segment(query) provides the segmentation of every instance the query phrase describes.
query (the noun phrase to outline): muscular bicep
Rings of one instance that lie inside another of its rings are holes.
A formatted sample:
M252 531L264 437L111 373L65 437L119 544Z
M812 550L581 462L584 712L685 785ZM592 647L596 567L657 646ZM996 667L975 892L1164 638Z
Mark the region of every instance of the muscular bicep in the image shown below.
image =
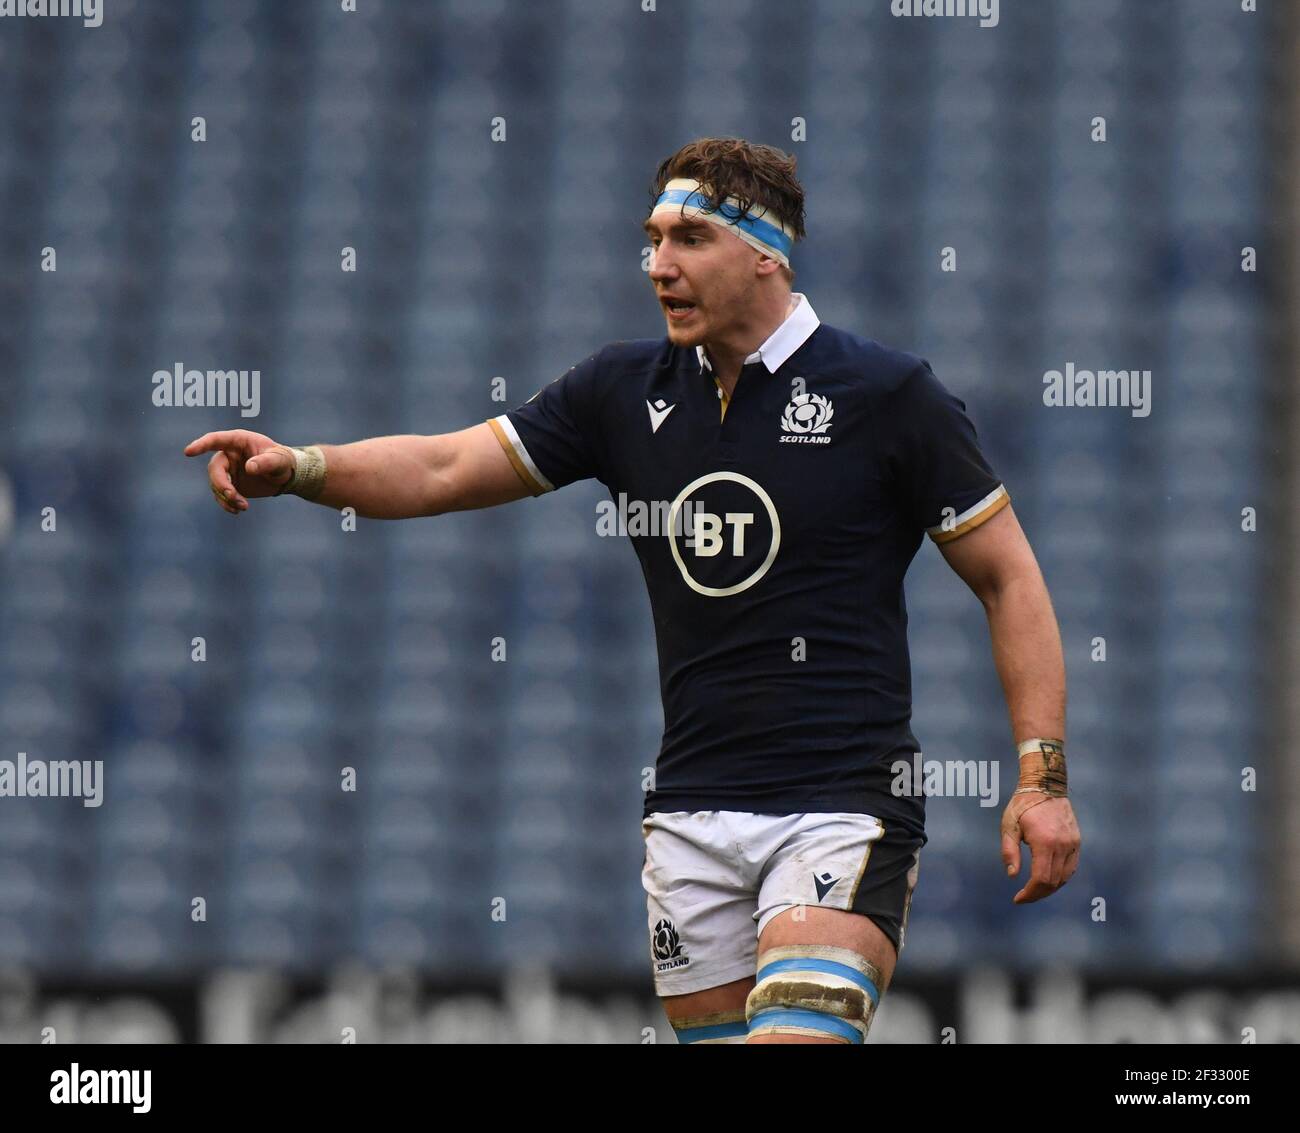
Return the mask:
M1037 563L1027 539L1009 503L982 524L952 540L938 544L950 567L982 601L989 601L1008 580L1028 573L1039 574Z
M442 450L435 464L435 498L446 503L439 510L452 511L484 508L511 502L534 494L506 452L489 423L483 423L435 438Z

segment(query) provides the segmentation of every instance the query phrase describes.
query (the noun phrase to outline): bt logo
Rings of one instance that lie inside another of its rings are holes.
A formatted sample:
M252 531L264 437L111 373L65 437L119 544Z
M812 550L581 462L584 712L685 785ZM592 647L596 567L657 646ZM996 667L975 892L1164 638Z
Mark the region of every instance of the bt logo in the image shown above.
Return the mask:
M724 518L708 511L696 511L694 515L694 529L692 539L687 541L687 545L694 547L696 554L702 556L715 556L722 550L724 541L720 534ZM725 513L725 521L732 529L732 555L744 556L745 529L754 523L754 513L729 512Z
M780 523L774 504L765 490L755 480L735 472L712 472L695 480L682 490L672 505L667 526L672 555L685 582L696 592L707 597L725 597L740 593L756 584L768 571L780 546ZM678 542L679 514L690 499L691 535ZM760 505L748 511L745 505L751 501ZM704 493L705 500L691 499ZM762 538L770 526L770 538ZM690 553L689 564L682 550Z

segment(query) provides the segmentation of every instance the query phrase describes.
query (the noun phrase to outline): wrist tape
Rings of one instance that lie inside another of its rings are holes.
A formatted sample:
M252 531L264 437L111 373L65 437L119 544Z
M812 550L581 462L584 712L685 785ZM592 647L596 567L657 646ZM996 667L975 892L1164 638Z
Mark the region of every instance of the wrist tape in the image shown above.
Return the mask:
M295 467L289 479L277 494L291 493L308 500L315 500L324 489L326 480L326 461L320 446L312 445L304 447L290 446L295 458Z
M1020 763L1019 782L1014 794L1035 792L1057 797L1067 797L1067 774L1062 740L1054 739L1034 738L1018 744Z

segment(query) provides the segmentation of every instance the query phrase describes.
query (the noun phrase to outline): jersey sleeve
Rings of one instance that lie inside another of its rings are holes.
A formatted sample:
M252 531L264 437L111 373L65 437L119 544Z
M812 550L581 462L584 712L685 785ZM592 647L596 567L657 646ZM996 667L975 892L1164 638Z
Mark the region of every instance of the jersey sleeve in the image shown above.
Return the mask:
M921 362L886 400L881 422L894 480L901 497L901 507L908 521L942 545L983 524L1009 503L1009 494L983 455L965 405L941 384L927 363Z
M593 476L604 480L597 442L597 408L599 351L550 382L519 407L489 420L489 425L521 478L535 496Z

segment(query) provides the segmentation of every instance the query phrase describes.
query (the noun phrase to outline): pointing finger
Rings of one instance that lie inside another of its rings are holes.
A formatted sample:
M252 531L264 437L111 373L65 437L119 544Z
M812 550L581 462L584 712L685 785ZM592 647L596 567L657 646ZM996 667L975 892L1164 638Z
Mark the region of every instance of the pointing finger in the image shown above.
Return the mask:
M239 431L235 430L227 430L207 433L190 442L183 451L186 456L192 456L217 449L234 447L238 448L240 444Z

